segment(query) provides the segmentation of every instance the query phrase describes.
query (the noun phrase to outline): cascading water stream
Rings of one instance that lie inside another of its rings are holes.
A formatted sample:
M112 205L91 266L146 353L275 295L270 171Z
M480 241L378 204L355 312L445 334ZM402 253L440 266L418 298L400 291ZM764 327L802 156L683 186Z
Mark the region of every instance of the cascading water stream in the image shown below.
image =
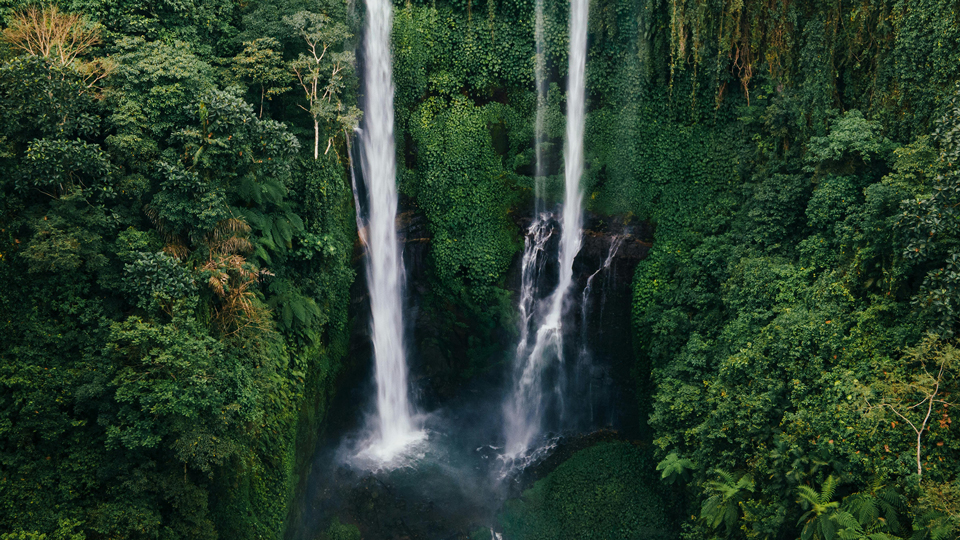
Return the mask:
M546 300L542 310L535 306L522 315L540 317L533 347L529 347L523 330L518 351L513 391L504 407L506 443L504 457L507 461L514 461L528 453L534 440L540 435L543 414L548 404L544 381L544 371L552 365L558 368L563 364L562 320L565 298L573 280L573 262L581 247L582 223L582 194L579 185L583 170L583 143L585 108L585 70L589 0L571 0L569 31L570 41L565 160L565 200L562 211L559 257L559 280L556 288ZM542 6L535 24L541 29L536 31L538 58L542 56ZM536 264L537 256L528 257L525 249L523 274L528 272L527 264ZM542 213L538 212L530 231L536 233ZM562 399L559 385L555 385L557 400ZM542 129L539 107L537 129ZM521 296L521 304L526 300Z
M576 388L586 390L586 401L589 405L589 421L592 425L595 421L593 383L591 379L592 361L589 345L588 317L590 310L590 298L594 279L603 271L610 267L617 252L623 242L624 236L614 236L606 256L600 267L588 277L581 297L580 344L580 351L576 369L577 377L586 380L580 381ZM602 322L602 307L603 301L601 296L601 312L599 316Z
M349 137L347 137L347 146L348 161L350 164L350 171L351 185L354 197L355 215L355 220L359 239L365 250L367 247L367 238L366 223L363 217L363 211L360 203L361 197L357 181L355 169L353 165L354 161Z
M551 213L545 212L543 206L544 168L543 147L547 105L546 64L544 50L544 23L543 0L537 0L535 10L535 82L537 93L537 105L535 121L535 134L534 217L525 234L525 246L521 266L521 285L519 307L521 322L521 333L516 352L517 358L524 358L530 345L529 338L531 326L535 321L538 288L545 261L543 257L547 243L553 235L555 218Z
M530 328L535 322L537 306L537 291L545 261L543 256L548 242L553 235L552 217L545 212L535 217L528 229L525 239L525 247L522 262L520 299L519 306L521 323L520 336L516 352L517 358L522 358L526 356L530 345Z
M614 257L623 241L623 236L614 236L611 240L611 244L608 253L600 267L592 274L588 278L582 295L581 308L582 328L586 328L586 319L588 311L588 302L592 287L592 283L595 277L602 271L608 268L612 263Z
M384 461L389 461L411 443L424 435L414 425L412 408L408 397L407 374L401 310L402 265L396 230L397 200L393 102L394 94L390 40L392 28L392 3L388 0L367 0L367 27L365 37L365 72L364 129L361 133L362 147L361 163L369 199L368 218L365 239L368 255L367 275L371 306L373 346L376 366L377 406L376 436L364 452Z

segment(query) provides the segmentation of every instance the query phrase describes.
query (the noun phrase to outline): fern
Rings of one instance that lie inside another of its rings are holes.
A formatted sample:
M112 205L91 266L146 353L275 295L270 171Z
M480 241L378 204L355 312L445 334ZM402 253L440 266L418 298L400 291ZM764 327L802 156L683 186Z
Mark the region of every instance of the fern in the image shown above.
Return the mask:
M290 308L296 318L296 320L303 324L307 323L308 319L306 310L304 307L306 303L302 303L303 297L293 298L288 300L287 304Z
M279 238L283 240L282 245L283 245L289 248L292 244L292 238L293 232L288 221L284 219L276 219L273 224L273 229L272 231L274 239Z
M259 258L263 261L268 265L272 264L272 260L271 258L262 245L258 244L254 248L254 255Z
M696 465L689 459L685 458L680 458L675 452L671 452L668 456L657 465L656 470L662 471L661 478L670 483L674 483L687 480L690 470L696 469Z
M956 524L950 516L941 512L935 511L931 511L922 515L916 522L922 527L911 536L911 540L955 540L956 537L955 532L957 528Z
M832 515L840 506L839 502L831 501L839 482L837 478L832 475L827 478L819 493L811 487L807 485L798 486L797 490L802 506L808 509L798 521L798 525L804 523L801 535L801 540L831 540L837 536L837 523L831 519Z
M253 175L249 174L242 177L239 182L237 188L237 192L240 197L247 202L251 202L256 205L261 205L262 203L261 190Z
M276 205L280 205L287 191L283 184L277 180L272 178L262 181L260 185L262 194L267 201Z
M287 219L293 228L294 231L298 233L303 232L305 229L304 223L300 217L295 213L289 211L285 213L286 220Z
M721 469L716 469L715 473L720 477L720 481L708 481L704 485L707 491L714 493L704 501L701 507L701 519L714 530L725 524L728 534L739 519L740 503L744 501L749 493L754 491L755 486L752 476L744 474L738 480L731 474Z

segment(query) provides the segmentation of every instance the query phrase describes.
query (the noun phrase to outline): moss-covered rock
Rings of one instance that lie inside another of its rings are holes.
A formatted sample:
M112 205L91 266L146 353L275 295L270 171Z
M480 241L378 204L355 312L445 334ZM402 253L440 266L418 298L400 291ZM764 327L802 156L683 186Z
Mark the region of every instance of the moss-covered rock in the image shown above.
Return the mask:
M529 489L520 498L508 500L498 520L508 540L613 539L651 539L664 540L676 537L675 526L668 517L655 480L651 473L655 468L646 452L630 443L617 441L602 443L579 452Z

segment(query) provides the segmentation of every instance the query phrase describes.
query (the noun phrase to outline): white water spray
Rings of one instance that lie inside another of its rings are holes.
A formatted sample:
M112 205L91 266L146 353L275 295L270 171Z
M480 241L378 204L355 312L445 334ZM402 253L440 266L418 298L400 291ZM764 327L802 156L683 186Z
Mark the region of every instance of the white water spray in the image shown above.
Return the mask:
M369 448L363 451L382 461L390 461L412 442L424 436L414 425L412 408L408 398L407 375L401 308L402 267L396 230L397 200L393 102L394 94L390 40L392 25L392 3L388 0L367 0L367 27L365 37L365 89L364 116L365 128L362 134L362 164L369 200L369 218L364 239L368 250L367 277L371 303L373 348L376 362L377 406L377 433Z
M533 346L530 349L523 329L517 356L517 369L513 391L505 406L505 427L506 443L504 459L514 461L528 453L534 440L540 436L542 419L547 403L544 386L544 371L552 364L559 368L563 362L562 321L565 298L573 280L573 262L581 247L582 233L582 194L579 186L584 166L583 142L585 111L585 70L589 0L571 0L569 32L570 40L565 159L565 200L562 211L558 285L540 310L535 306L521 316L541 315ZM537 233L534 227L542 227L539 213L529 232ZM542 30L535 32L538 42L538 51L542 50ZM531 243L529 238L523 261L526 266L529 247ZM536 23L542 26L542 12ZM537 257L530 257L534 263Z

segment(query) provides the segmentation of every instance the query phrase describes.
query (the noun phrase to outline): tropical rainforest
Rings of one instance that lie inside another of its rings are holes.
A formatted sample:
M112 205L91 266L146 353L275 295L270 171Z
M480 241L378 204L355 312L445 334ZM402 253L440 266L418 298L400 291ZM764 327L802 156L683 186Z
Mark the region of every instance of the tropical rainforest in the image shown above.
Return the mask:
M584 192L590 215L646 222L652 231L652 247L632 275L627 343L618 362L627 369L634 435L582 449L503 506L495 526L506 538L861 539L952 539L960 536L960 434L951 426L960 388L960 5L950 0L592 0L590 4ZM353 131L361 120L363 4L352 0L49 0L0 2L0 539L292 539L300 522L294 509L345 373L358 359L350 351L362 318L353 298L363 267L351 184ZM446 357L459 382L502 367L504 330L516 324L516 290L509 276L523 248L522 218L534 207L534 0L398 0L394 2L393 49L398 179L402 206L425 225L419 320L431 320L416 346ZM564 0L544 0L545 52L550 84L545 125L548 198L561 199L568 5ZM364 524L331 520L305 538L360 539Z

